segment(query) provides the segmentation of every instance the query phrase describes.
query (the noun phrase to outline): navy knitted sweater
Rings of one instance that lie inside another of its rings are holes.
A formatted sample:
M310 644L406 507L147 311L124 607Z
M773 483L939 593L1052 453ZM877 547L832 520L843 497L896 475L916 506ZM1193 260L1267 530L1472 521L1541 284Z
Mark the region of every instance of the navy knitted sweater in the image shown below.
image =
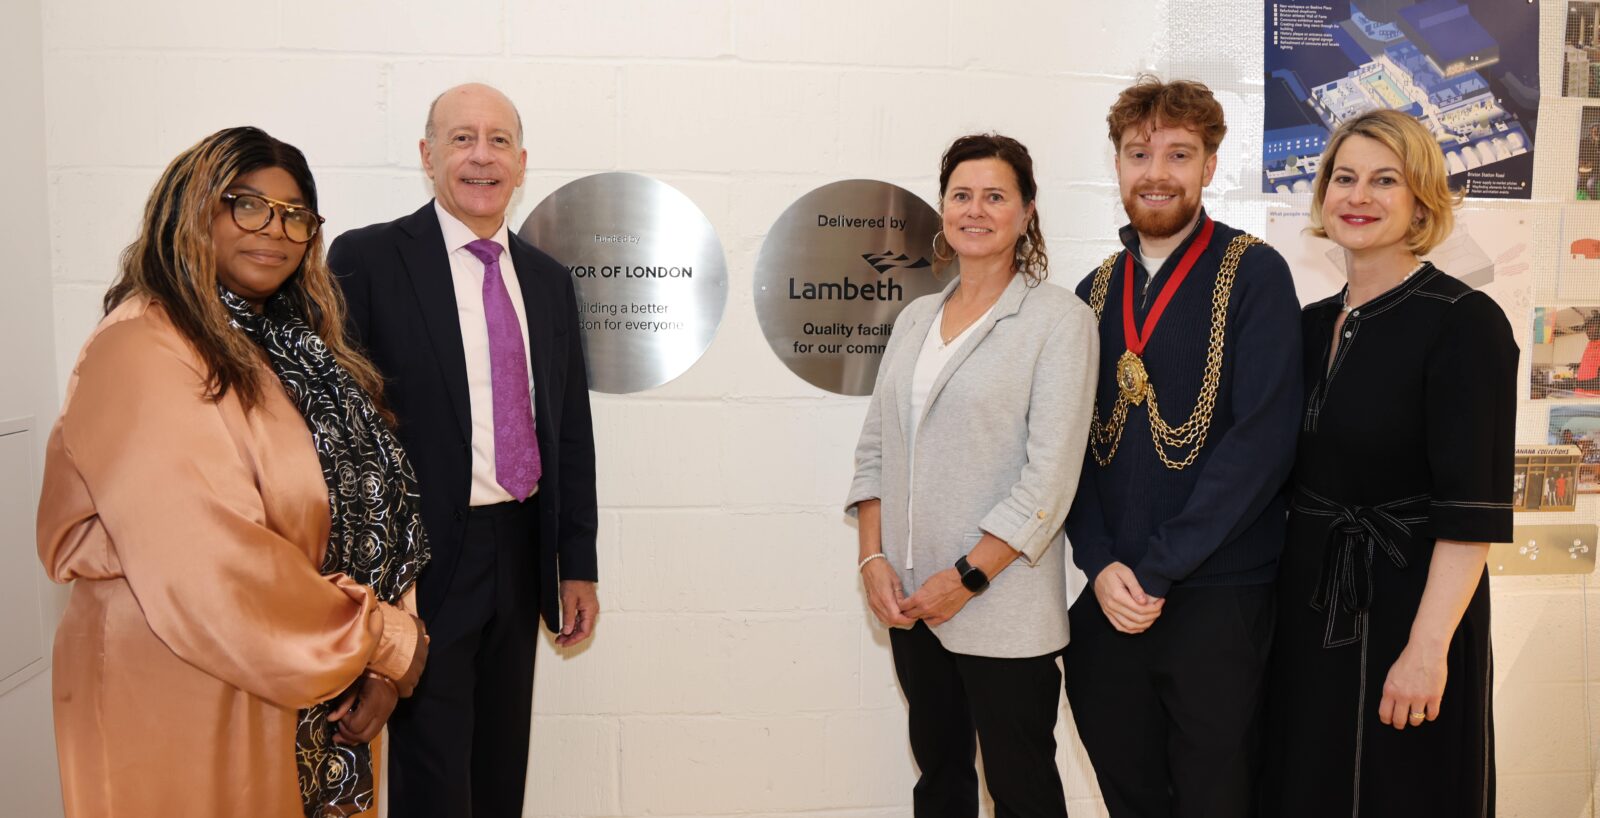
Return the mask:
M1303 392L1300 309L1287 263L1273 248L1257 244L1244 253L1229 301L1221 379L1208 437L1195 463L1181 470L1169 469L1157 456L1149 424L1149 403L1130 407L1120 445L1110 465L1099 466L1091 447L1066 525L1076 564L1093 580L1112 561L1130 566L1145 593L1164 598L1174 586L1243 585L1273 582L1285 535L1287 499L1283 489L1293 464ZM1164 312L1142 356L1165 421L1174 427L1187 420L1198 398L1208 349L1214 284L1227 245L1241 232L1217 222L1209 245ZM1198 224L1149 281L1138 254L1139 238L1130 225L1119 232L1126 249L1114 266L1100 324L1101 358L1096 401L1102 421L1109 417L1117 396L1116 362L1127 347L1123 337L1125 254L1133 253L1135 318L1139 325L1200 231ZM1087 303L1093 277L1092 272L1076 289Z

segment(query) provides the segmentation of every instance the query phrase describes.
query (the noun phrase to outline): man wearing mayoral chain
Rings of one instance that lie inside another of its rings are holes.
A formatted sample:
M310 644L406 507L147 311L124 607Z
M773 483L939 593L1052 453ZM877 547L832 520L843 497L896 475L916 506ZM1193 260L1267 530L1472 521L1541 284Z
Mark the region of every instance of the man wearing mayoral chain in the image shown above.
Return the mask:
M1274 622L1274 577L1285 534L1286 499L1281 490L1292 467L1302 391L1299 308L1288 267L1279 254L1252 236L1210 219L1201 205L1201 190L1211 182L1226 127L1221 106L1203 84L1143 77L1122 92L1107 116L1122 200L1131 222L1118 235L1126 249L1105 260L1077 289L1099 317L1101 363L1090 444L1067 527L1076 563L1093 583L1070 611L1071 639L1065 658L1066 693L1113 818L1249 815L1256 769L1262 680Z

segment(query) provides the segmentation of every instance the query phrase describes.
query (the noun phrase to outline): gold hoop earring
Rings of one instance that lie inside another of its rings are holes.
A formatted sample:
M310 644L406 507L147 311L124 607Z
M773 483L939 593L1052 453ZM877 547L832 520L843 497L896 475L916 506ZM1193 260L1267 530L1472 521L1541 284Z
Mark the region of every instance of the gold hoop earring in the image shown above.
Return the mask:
M956 257L952 250L950 250L948 242L944 237L944 231L940 230L936 234L933 241L933 250L934 258L941 263L951 261ZM941 255L940 248L940 241L943 240L948 253L947 255Z

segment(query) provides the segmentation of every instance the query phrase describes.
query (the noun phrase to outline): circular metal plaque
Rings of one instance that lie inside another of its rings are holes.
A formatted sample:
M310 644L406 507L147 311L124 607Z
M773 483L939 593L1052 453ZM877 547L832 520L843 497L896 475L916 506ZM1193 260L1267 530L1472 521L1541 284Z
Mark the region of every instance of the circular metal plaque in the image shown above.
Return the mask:
M942 222L938 213L924 201L899 186L873 180L847 180L819 187L792 203L771 228L758 257L755 276L755 303L761 328L774 352L791 371L811 384L834 393L855 396L870 395L895 317L915 298L941 290L944 284L933 276L932 242Z
M568 267L574 277L590 385L593 390L615 394L636 392L665 384L688 370L708 349L723 316L727 298L727 271L722 246L709 220L688 197L666 183L639 174L615 172L584 177L559 188L544 199L524 222L518 234Z

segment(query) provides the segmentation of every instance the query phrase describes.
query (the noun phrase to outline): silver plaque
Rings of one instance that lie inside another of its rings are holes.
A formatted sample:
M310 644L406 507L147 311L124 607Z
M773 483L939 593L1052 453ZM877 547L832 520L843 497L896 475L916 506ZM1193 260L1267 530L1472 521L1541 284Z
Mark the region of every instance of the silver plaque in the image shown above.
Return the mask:
M825 185L802 196L779 217L762 245L755 272L755 304L762 331L777 357L794 373L811 384L834 393L857 396L870 394L893 322L905 306L918 297L939 291L945 283L934 276L932 242L942 223L939 214L923 200L899 186L872 180L847 180Z
M590 385L596 391L621 395L663 385L687 371L708 349L722 318L727 298L727 268L722 246L710 222L687 196L664 182L638 174L614 172L580 178L551 193L529 214L518 234L568 267L574 277Z

